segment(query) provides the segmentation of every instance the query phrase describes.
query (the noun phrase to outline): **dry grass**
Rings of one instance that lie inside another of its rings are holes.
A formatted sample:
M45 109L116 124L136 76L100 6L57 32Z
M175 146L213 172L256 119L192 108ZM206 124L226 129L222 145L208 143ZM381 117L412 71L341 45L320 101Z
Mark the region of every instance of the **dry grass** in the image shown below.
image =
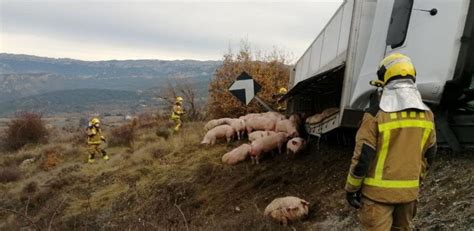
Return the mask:
M190 230L289 230L293 228L299 230L352 229L356 227L356 213L345 204L343 186L348 165L350 161L350 148L342 148L338 146L323 146L322 153L308 153L290 161L284 156L264 159L258 167L246 162L231 167L221 164L221 155L239 145L240 141L229 144L222 143L211 147L199 145L204 132L202 123L185 123L183 130L164 139L155 135L156 127L137 128L133 148L117 146L106 148L111 157L109 161L98 160L94 165L84 164L80 155L69 148L67 143L54 144L23 150L18 154L6 155L10 157L31 153L41 155L57 149L62 162L46 172L40 168L39 163L28 168L22 179L4 186L0 183L0 191L8 200L0 199L0 204L23 213L28 206L28 214L39 227L47 229L48 223L54 215L52 227L57 230L104 230L113 229L152 230L185 230L187 225ZM262 214L264 208L274 197L293 195L308 200L311 204L309 217L286 228L265 219ZM13 230L33 228L20 218L0 212L0 228L9 227ZM450 198L454 201L467 199ZM424 204L420 206L422 215ZM15 159L10 163L17 163ZM442 169L437 170L442 174Z

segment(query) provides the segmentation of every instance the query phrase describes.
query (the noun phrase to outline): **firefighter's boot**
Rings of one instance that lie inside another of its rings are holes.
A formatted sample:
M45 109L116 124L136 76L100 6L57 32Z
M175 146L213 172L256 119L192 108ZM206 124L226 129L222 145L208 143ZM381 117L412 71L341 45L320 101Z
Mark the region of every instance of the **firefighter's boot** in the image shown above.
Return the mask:
M87 163L88 162L90 164L96 163L95 162L95 160L94 155L89 155Z
M102 156L103 154L102 158L105 160L109 160L109 156L108 156L106 151L105 150L101 150Z

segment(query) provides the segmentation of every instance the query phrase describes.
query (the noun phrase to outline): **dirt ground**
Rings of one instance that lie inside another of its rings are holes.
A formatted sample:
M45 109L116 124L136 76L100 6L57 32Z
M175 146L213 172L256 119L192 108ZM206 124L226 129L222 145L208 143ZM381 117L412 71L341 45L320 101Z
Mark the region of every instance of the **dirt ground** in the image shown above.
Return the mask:
M284 155L263 159L260 165L251 165L250 160L232 167L221 164L221 156L241 143L219 144L213 147L205 147L198 144L204 133L201 123L187 125L180 133L166 140L155 135L154 128L148 128L139 132L137 140L132 148L112 147L107 149L111 156L109 162L101 161L93 165L84 164L85 152L83 145L75 146L69 143L51 144L44 147L28 147L18 153L2 154L0 158L2 166L19 165L25 158L36 158L35 163L21 168L22 176L19 181L0 184L0 230L17 230L23 228L32 228L63 230L237 230L351 230L358 229L357 211L347 205L343 189L353 147L331 143L323 144L320 151L315 151L314 145L306 152L294 159L289 159ZM471 230L474 226L473 187L474 151L465 151L456 155L441 150L436 162L430 171L428 178L423 184L416 220L417 227L423 230ZM263 209L275 198L289 195L301 197L311 203L309 217L285 228L263 217ZM55 167L47 171L40 167L45 154L50 149L57 150L59 161Z

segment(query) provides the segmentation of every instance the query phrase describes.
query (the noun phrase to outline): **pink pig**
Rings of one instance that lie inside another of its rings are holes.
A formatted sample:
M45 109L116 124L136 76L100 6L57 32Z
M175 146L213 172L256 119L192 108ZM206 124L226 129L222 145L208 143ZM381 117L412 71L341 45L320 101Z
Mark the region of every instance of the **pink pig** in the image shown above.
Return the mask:
M233 128L229 125L222 125L215 127L208 131L204 137L201 143L202 144L211 144L211 145L215 144L217 139L221 139L226 138L227 142L231 141L233 137L235 132Z
M256 117L246 120L247 135L248 133L249 135L252 131L257 130L269 131L273 131L275 126L275 121L271 119L264 117Z
M290 138L291 137L295 137L299 136L299 134L297 130L297 124L294 122L288 119L283 119L285 120L281 120L276 123L275 131L278 132L284 132L288 134Z
M252 142L258 139L268 136L276 134L276 132L270 131L255 131L253 132L249 134L248 133L248 138L250 142Z
M276 134L264 137L256 140L251 143L251 147L250 156L252 160L252 164L257 163L255 164L259 164L260 159L263 154L274 150L278 148L279 153L281 154L281 150L283 146L287 140L287 134L285 133L276 133Z
M232 165L237 164L237 163L245 160L248 156L251 149L251 145L247 144L242 144L242 145L225 154L222 158L222 162L227 164Z
M230 126L234 129L237 134L238 140L240 140L243 136L246 129L245 121L242 119L231 119L230 122Z
M220 119L215 119L211 120L207 123L206 124L204 127L206 131L211 130L211 129L220 125L227 124L229 124L230 118L222 118Z
M306 145L306 141L302 138L298 137L297 137L290 139L287 143L287 152L286 150L287 155L291 156L292 157L296 157L294 156L300 152L300 151L304 149Z
M286 196L288 197L277 198L272 201L264 210L264 215L273 219L277 221L285 226L290 222L302 219L309 214L309 202L300 198L291 196Z

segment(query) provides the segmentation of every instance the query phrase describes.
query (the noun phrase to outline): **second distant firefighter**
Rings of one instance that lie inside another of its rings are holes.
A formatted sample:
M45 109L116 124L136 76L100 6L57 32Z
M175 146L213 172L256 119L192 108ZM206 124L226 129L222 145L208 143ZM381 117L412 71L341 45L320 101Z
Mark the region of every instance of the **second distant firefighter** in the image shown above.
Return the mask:
M277 98L276 104L277 102L277 110L278 112L282 112L286 111L286 102L282 100L282 97L288 92L286 88L282 87L281 87L278 92L279 93L273 96Z
M173 129L175 130L173 131L179 131L182 126L182 122L181 118L185 113L183 106L183 98L181 97L177 97L174 105L172 109L171 119L174 121L175 125Z

